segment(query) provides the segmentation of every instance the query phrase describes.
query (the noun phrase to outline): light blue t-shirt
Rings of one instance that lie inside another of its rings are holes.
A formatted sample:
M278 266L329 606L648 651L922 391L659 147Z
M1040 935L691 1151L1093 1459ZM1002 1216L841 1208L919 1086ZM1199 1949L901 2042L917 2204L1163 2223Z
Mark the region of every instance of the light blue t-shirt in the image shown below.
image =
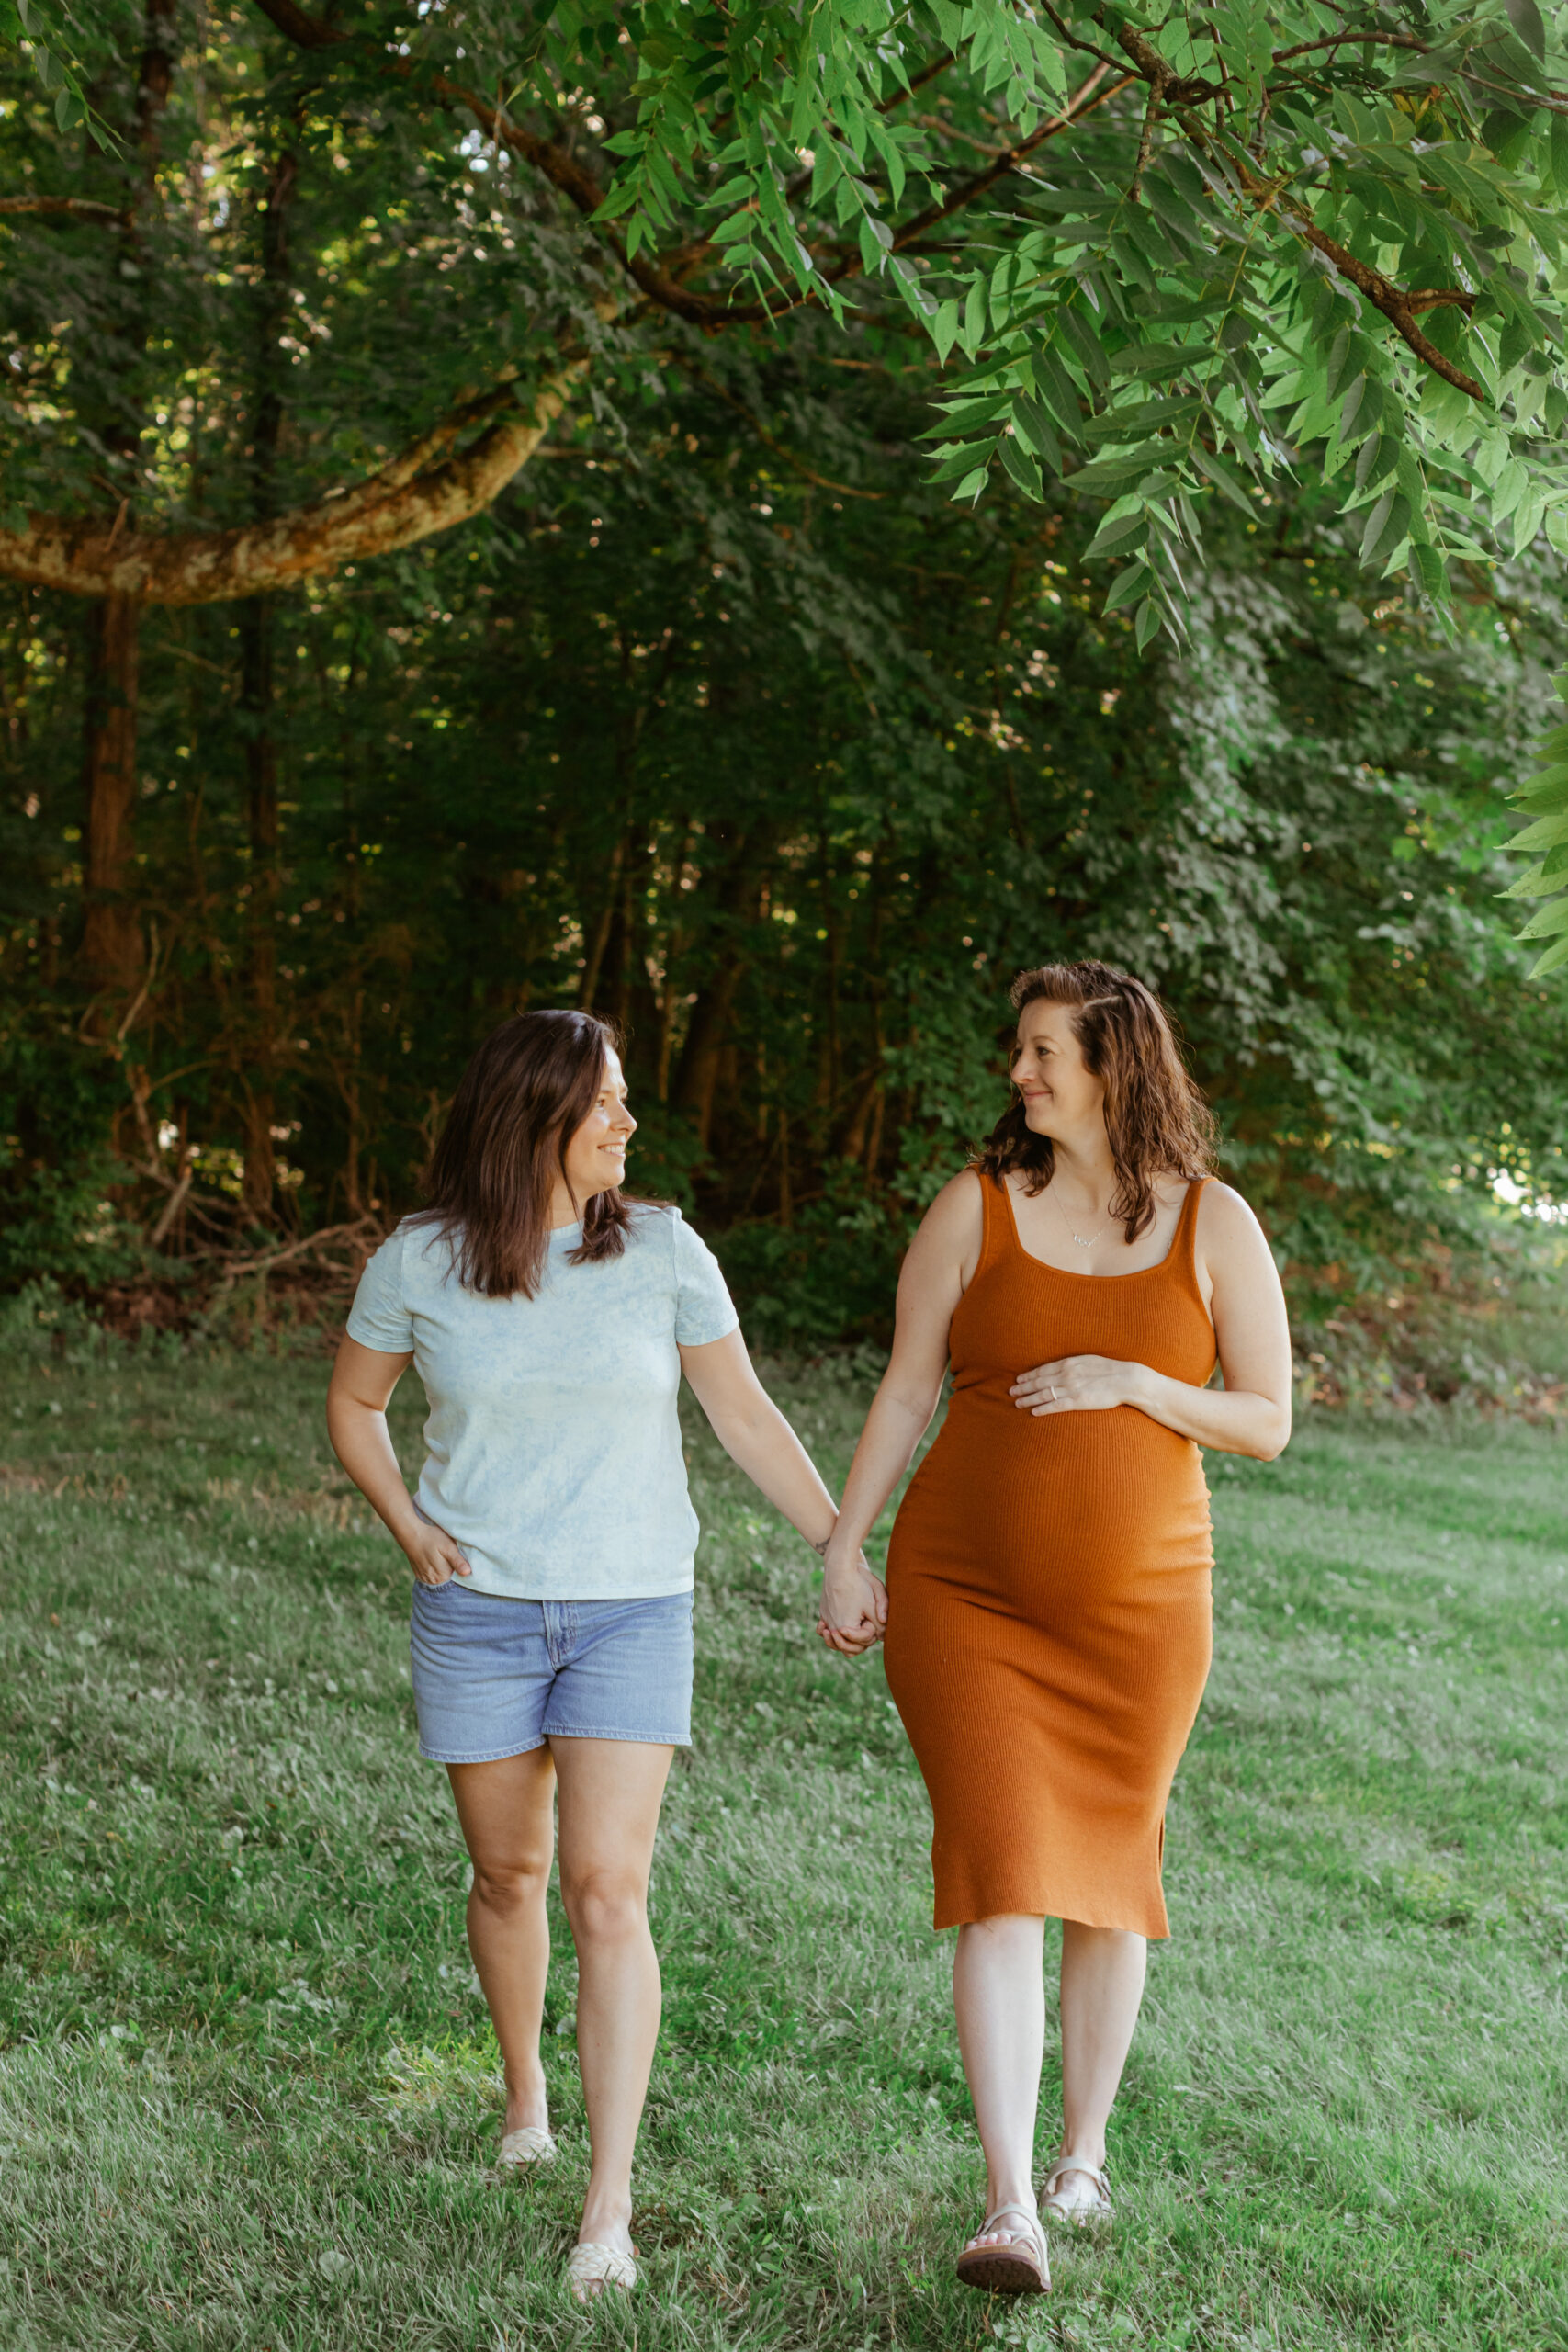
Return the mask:
M474 1572L465 1587L507 1597L560 1601L659 1597L692 1589L698 1522L689 1498L677 1404L682 1374L677 1346L704 1346L737 1328L738 1317L715 1257L675 1209L636 1206L621 1257L583 1265L568 1262L582 1234L579 1224L554 1231L536 1297L489 1298L456 1280L448 1244L428 1225L405 1220L366 1264L345 1328L360 1345L389 1353L412 1352L430 1406L423 1433L427 1451L417 1490L417 1507L460 1545Z

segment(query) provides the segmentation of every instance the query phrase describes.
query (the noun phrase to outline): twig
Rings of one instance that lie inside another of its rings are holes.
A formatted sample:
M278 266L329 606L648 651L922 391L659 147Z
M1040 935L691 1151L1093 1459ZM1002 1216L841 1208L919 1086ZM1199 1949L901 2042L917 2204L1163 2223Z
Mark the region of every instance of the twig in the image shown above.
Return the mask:
M1142 180L1151 154L1156 125L1163 105L1163 83L1151 83L1134 172L1128 193L1131 202L1141 201Z

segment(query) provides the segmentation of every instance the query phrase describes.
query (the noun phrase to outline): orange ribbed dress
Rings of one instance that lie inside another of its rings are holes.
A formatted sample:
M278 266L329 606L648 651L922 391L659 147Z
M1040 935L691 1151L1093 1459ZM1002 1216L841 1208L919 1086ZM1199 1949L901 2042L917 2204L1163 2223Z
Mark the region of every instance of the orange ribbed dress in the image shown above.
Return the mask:
M945 1423L908 1489L889 1543L886 1673L931 1798L936 1928L1004 1914L1045 1915L1162 1938L1169 1932L1161 1883L1165 1804L1203 1692L1211 1655L1211 1541L1208 1497L1199 1447L1131 1407L1036 1417L1014 1405L1009 1385L1029 1367L1080 1353L1141 1362L1171 1377L1201 1386L1215 1368L1215 1336L1195 1277L1194 1232L1201 1181L1190 1184L1169 1255L1155 1269L1106 1278L1058 1271L1023 1250L1007 1185L983 1176L984 1235L980 1261L951 1323L952 1395Z

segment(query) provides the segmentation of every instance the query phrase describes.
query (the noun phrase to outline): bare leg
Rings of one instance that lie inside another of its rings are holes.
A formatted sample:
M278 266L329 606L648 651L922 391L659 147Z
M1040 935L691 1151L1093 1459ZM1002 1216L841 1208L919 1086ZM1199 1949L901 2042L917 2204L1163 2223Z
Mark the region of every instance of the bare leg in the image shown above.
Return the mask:
M1081 2159L1097 2167L1104 2165L1106 2128L1138 2017L1145 1976L1146 1941L1140 1934L1066 1921L1063 1929L1060 2006L1063 2045L1063 2159ZM1070 2199L1076 2184L1070 2176L1063 2185ZM1089 2185L1080 2178L1077 2187L1087 2194Z
M1007 1914L961 1927L954 1963L953 1994L960 2045L987 2168L987 2215L1004 2205L1020 2205L1029 2215L1037 2211L1032 2179L1034 2135L1044 2033L1043 1968L1043 1918L1032 1916ZM984 2244L1010 2235L1006 2225L976 2242Z
M632 2161L660 2019L662 1985L647 1918L647 1894L654 1837L672 1749L652 1744L561 1737L552 1742L559 1778L561 1889L580 1962L576 2037L591 2137L592 2170L579 2240L630 2252Z
M467 1918L469 1947L502 2054L507 2097L503 2132L527 2126L547 2128L547 2093L539 2046L549 1953L546 1895L552 1858L555 1773L550 1750L546 1747L497 1761L447 1766L458 1815L474 1871Z

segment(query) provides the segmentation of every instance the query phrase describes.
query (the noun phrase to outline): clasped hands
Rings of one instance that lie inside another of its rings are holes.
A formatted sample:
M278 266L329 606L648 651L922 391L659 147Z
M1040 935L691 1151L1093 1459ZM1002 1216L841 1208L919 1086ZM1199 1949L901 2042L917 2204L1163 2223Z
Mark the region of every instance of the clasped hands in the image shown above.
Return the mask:
M829 1647L849 1657L860 1656L882 1637L886 1628L888 1603L886 1588L858 1547L852 1553L839 1550L835 1537L827 1545L817 1631Z

